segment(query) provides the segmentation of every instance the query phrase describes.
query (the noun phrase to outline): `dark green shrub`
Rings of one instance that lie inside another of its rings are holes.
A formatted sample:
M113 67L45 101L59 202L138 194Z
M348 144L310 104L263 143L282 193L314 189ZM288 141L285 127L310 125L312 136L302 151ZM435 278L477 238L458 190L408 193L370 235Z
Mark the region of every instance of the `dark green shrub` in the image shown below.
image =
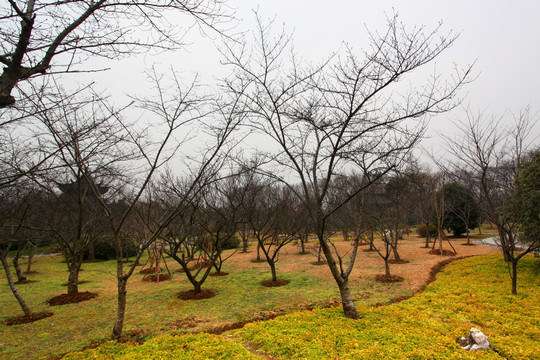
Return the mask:
M233 249L237 249L240 245L241 241L239 237L237 235L233 234L225 234L227 235L223 235L219 242L219 245L222 250Z
M112 236L101 236L95 240L94 245L94 258L101 260L108 260L116 258L116 253L115 249L114 240ZM137 254L137 248L135 244L131 241L124 239L123 242L123 254L124 258L134 256Z
M416 229L417 234L422 237L427 237L426 225L424 224L420 224ZM431 223L429 223L429 233L431 237L435 237L437 234L437 227L435 224Z

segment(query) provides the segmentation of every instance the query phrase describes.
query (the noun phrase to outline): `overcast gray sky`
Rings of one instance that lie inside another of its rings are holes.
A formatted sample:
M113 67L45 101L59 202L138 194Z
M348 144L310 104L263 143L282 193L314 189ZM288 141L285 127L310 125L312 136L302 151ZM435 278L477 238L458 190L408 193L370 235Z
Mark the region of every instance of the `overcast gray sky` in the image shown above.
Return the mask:
M484 110L489 114L501 114L507 111L517 112L529 104L534 112L540 109L540 20L540 0L528 0L505 1L497 0L464 0L444 1L422 0L335 1L305 0L229 0L230 7L236 8L237 17L241 20L237 30L248 31L254 29L254 18L252 10L257 8L263 18L275 18L277 24L283 23L288 31L292 32L296 50L304 59L318 61L337 49L345 42L356 48L367 48L366 27L373 30L385 30L385 13L397 12L402 22L408 25L425 25L431 29L441 20L445 31L452 30L461 34L454 46L437 59L437 72L450 72L452 62L463 68L474 62L478 78L467 87L465 104L476 110ZM142 69L157 61L164 67L171 65L188 76L191 72L199 72L205 81L224 72L214 43L195 32L188 38L191 43L185 50L157 57L149 56L126 60L113 65L111 71L99 81L110 82L112 92L129 92L135 89L143 90L140 79L145 78ZM438 117L431 122L429 135L435 130L449 135L453 130L449 122L462 116L463 110L458 110ZM141 71L132 72L133 66Z

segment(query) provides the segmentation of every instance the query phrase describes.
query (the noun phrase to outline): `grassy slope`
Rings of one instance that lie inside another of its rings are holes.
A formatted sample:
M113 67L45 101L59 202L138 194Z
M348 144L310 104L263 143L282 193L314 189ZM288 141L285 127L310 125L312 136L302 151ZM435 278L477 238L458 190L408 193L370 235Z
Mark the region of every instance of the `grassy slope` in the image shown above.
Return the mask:
M513 359L539 359L538 344L540 340L540 317L538 263L530 257L522 260L520 267L520 280L519 295L510 296L507 270L499 256L485 256L462 260L448 266L423 293L401 303L380 307L359 306L361 318L356 321L344 318L339 308L297 312L268 321L262 321L249 324L244 328L220 337L206 334L157 337L140 346L113 343L109 342L99 348L69 355L66 359L158 359L162 358L195 359L217 358L226 359L263 358L247 353L242 344L250 343L271 356L282 359L498 359L506 357ZM471 326L477 327L485 333L500 354L492 351L470 352L461 350L456 343L456 338L467 334Z

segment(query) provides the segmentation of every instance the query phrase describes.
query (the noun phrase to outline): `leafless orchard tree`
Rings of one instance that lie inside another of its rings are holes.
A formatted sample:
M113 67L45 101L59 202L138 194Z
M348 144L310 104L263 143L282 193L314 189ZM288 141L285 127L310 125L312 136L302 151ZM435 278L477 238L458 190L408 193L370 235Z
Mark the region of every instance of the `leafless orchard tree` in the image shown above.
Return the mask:
M28 216L28 192L26 186L20 184L16 187L8 187L0 188L0 220L1 224L0 229L0 259L10 288L14 296L17 300L23 312L25 317L31 317L32 313L24 298L15 285L7 257L8 253L14 244L19 245L23 240L24 224Z
M106 100L87 88L69 96L65 95L59 87L56 92L31 99L32 107L26 111L33 113L40 123L39 129L34 133L41 138L42 153L52 154L48 171L35 174L31 177L48 193L50 209L43 214L43 221L39 230L49 232L56 240L62 249L67 261L69 273L68 284L68 295L78 294L78 277L85 251L95 238L103 221L101 207L89 184L93 184L102 196L109 190L107 182L119 177L121 169L119 165L130 159L131 154L120 150L128 140L123 134L123 126L117 121L118 111L111 109Z
M264 258L270 267L272 280L275 284L278 280L277 275L276 264L279 259L279 254L283 247L296 239L303 226L300 220L295 215L295 211L299 204L296 198L288 188L284 188L280 183L277 185L273 179L262 179L259 177L255 177L253 182L250 186L250 191L245 205L248 215L248 222L260 249L264 255Z
M136 184L132 184L128 203L121 215L116 215L110 202L101 195L96 186L92 187L94 195L98 198L109 219L111 231L114 236L117 263L118 297L117 317L113 330L113 338L120 338L122 331L127 301L127 283L145 249L157 239L163 236L167 228L176 217L184 215L184 211L192 206L194 200L211 184L227 163L230 153L242 138L233 136L244 116L242 106L234 96L221 98L199 95L195 83L188 87L182 86L179 78L174 74L169 81L162 77L154 77L156 96L138 100L142 109L155 116L158 123L143 129L142 134L146 135L150 128L154 131L159 130L158 135L154 134L151 142L125 125L123 130L131 140L143 161L137 168ZM162 173L166 164L175 165L184 169L184 175L175 177L180 181L171 181L169 186L173 186L170 206L154 220L147 230L149 235L139 245L139 251L133 263L125 268L122 253L122 231L135 206L147 196L148 186L158 173ZM192 141L197 134L196 144ZM179 183L178 189L173 187Z
M0 62L5 66L0 77L0 108L15 105L16 98L24 98L27 91L15 92L18 86L34 77L46 74L71 73L100 70L89 65L90 60L98 58L114 59L153 49L161 51L178 49L182 44L182 37L189 26L198 26L204 30L212 29L221 34L233 16L222 0L166 0L134 1L100 0L85 2L74 0L9 0L0 4ZM181 27L177 26L177 21L183 22Z
M469 79L470 68L463 71L457 71L449 82L437 75L426 80L423 84L408 92L397 86L398 82L406 78L415 70L431 62L452 45L457 37L452 34L441 34L440 26L429 32L424 26L409 29L394 16L389 18L384 33L370 33L371 48L360 55L352 47L344 45L343 51L317 67L302 66L296 59L296 54L292 53L290 64L285 62L291 39L284 34L272 35L271 24L265 26L260 19L253 46L229 47L226 53L227 61L235 70L235 76L229 80L231 93L240 94L249 110L252 128L270 138L277 148L268 155L275 168L268 170L268 175L288 185L307 210L330 270L340 290L345 315L351 318L359 318L349 287L349 276L354 265L357 246L352 250L349 264L345 263L325 237L329 218L344 205L364 191L370 184L398 165L421 137L427 115L444 112L457 105L456 93ZM330 206L328 196L334 177L354 170L362 172L369 181L351 190ZM301 184L299 189L293 184Z
M467 169L479 191L476 193L480 207L486 219L497 226L499 244L502 249L505 260L509 266L512 283L512 294L517 294L517 264L522 257L534 249L534 244L520 244L518 237L518 223L508 215L511 204L511 194L519 165L529 150L538 145L538 136L532 133L533 126L538 120L536 115L530 112L530 108L524 108L520 113L514 116L514 123L511 127L503 125L503 117L495 118L489 118L483 113L475 113L468 109L465 119L457 124L460 130L459 135L453 140L447 142L447 147L454 156L456 169Z

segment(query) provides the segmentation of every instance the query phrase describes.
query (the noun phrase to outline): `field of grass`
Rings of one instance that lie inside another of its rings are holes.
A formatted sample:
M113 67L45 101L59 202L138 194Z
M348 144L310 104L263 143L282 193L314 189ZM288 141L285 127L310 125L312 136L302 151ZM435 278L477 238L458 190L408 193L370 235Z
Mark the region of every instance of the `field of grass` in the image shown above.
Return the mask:
M439 359L540 359L538 348L540 341L540 282L537 276L540 270L538 261L529 256L520 262L520 277L519 294L515 296L509 294L507 269L500 256L482 256L457 261L449 265L424 292L400 303L378 307L359 305L360 320L351 320L344 317L339 307L295 312L272 320L250 323L243 328L218 336L206 334L197 334L173 336L158 336L141 345L107 342L97 348L67 355L64 359L160 359L164 358L189 359ZM470 327L477 327L488 336L495 349L473 352L463 351L455 341L458 337L467 335Z
M339 294L326 266L315 266L310 264L317 258L307 255L298 255L298 249L292 247L285 251L277 265L278 277L292 281L287 286L275 288L262 287L259 283L271 277L267 263L252 263L248 260L255 258L255 251L245 254L238 253L225 263L223 270L230 274L225 277L209 277L202 289L213 289L217 294L214 298L196 301L183 301L176 297L178 292L192 289L184 274L174 272L180 266L170 259L166 260L173 271L173 280L157 283L142 282L142 274L135 273L128 283L128 303L124 330L127 335L149 338L156 335L173 331L203 331L233 323L270 317L311 306L321 307L338 298ZM80 286L80 290L98 293L98 298L76 304L51 307L45 304L47 300L66 291L67 274L66 265L59 256L34 258L36 273L28 276L37 282L17 286L33 312L49 310L55 314L51 317L30 324L6 326L2 323L8 318L22 313L7 285L5 277L0 278L0 359L34 359L45 358L84 348L94 342L103 340L110 336L116 313L116 282L114 261L83 264L80 281L88 281ZM371 304L388 301L397 296L411 294L405 284L379 284L371 277L356 276L351 283L362 303Z

